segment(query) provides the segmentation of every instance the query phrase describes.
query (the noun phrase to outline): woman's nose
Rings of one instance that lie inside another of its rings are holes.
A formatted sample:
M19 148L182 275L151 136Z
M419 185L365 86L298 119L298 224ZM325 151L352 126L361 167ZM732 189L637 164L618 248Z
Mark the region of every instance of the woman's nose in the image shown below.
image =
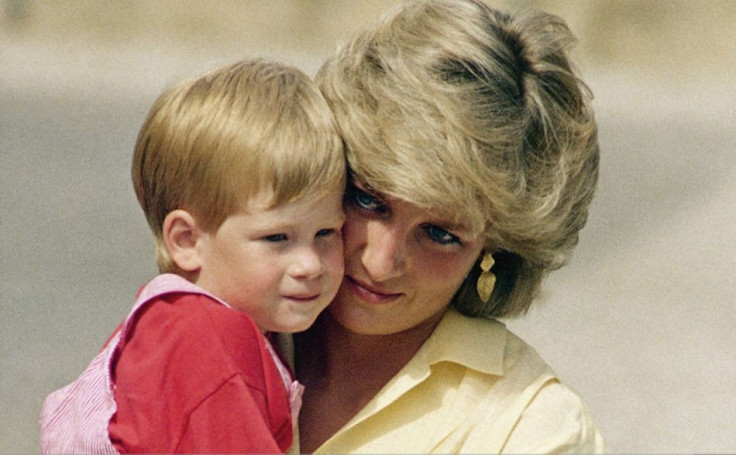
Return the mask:
M368 224L366 243L361 256L363 266L373 281L384 281L402 275L406 271L408 259L407 254L406 235L397 227L387 223L378 221Z

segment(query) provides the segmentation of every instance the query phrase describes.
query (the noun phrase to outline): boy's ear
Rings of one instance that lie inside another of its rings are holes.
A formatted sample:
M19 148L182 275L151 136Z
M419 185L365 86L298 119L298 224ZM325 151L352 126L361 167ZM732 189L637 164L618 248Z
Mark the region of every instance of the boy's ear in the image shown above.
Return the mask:
M193 215L186 210L178 209L169 213L165 218L163 225L163 237L164 243L169 254L174 263L182 270L188 272L197 272L201 267L201 258L197 244L202 233Z

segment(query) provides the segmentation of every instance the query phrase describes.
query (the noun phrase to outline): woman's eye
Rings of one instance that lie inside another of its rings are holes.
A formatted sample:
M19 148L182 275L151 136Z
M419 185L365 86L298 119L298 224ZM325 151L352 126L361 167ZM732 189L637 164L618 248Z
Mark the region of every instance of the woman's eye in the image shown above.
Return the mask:
M364 210L378 212L382 212L384 208L383 203L377 198L366 192L352 186L348 193L351 203L356 206Z
M272 242L280 242L285 241L289 238L287 238L286 234L275 234L271 235L268 235L263 237L265 241Z
M460 239L456 236L450 233L446 230L434 225L429 225L424 228L427 234L431 240L437 243L444 245L460 243Z

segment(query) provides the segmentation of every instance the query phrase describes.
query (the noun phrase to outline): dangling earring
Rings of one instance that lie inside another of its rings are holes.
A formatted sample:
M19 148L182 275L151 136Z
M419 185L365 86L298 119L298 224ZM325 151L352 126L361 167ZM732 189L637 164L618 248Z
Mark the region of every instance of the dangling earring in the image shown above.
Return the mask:
M489 300L493 290L496 280L496 276L490 271L495 262L491 253L485 252L480 265L481 270L482 270L477 282L477 291L480 298L483 303L487 303Z

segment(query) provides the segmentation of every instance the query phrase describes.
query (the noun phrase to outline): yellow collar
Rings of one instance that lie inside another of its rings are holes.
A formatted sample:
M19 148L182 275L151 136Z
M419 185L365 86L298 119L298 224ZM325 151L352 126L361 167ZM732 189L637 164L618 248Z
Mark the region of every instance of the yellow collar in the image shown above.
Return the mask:
M508 333L504 324L495 320L465 317L454 309L450 308L443 317L434 331L417 353L412 361L418 362L417 367L427 370L433 365L445 361L455 363L482 373L494 375L503 375L504 350Z

